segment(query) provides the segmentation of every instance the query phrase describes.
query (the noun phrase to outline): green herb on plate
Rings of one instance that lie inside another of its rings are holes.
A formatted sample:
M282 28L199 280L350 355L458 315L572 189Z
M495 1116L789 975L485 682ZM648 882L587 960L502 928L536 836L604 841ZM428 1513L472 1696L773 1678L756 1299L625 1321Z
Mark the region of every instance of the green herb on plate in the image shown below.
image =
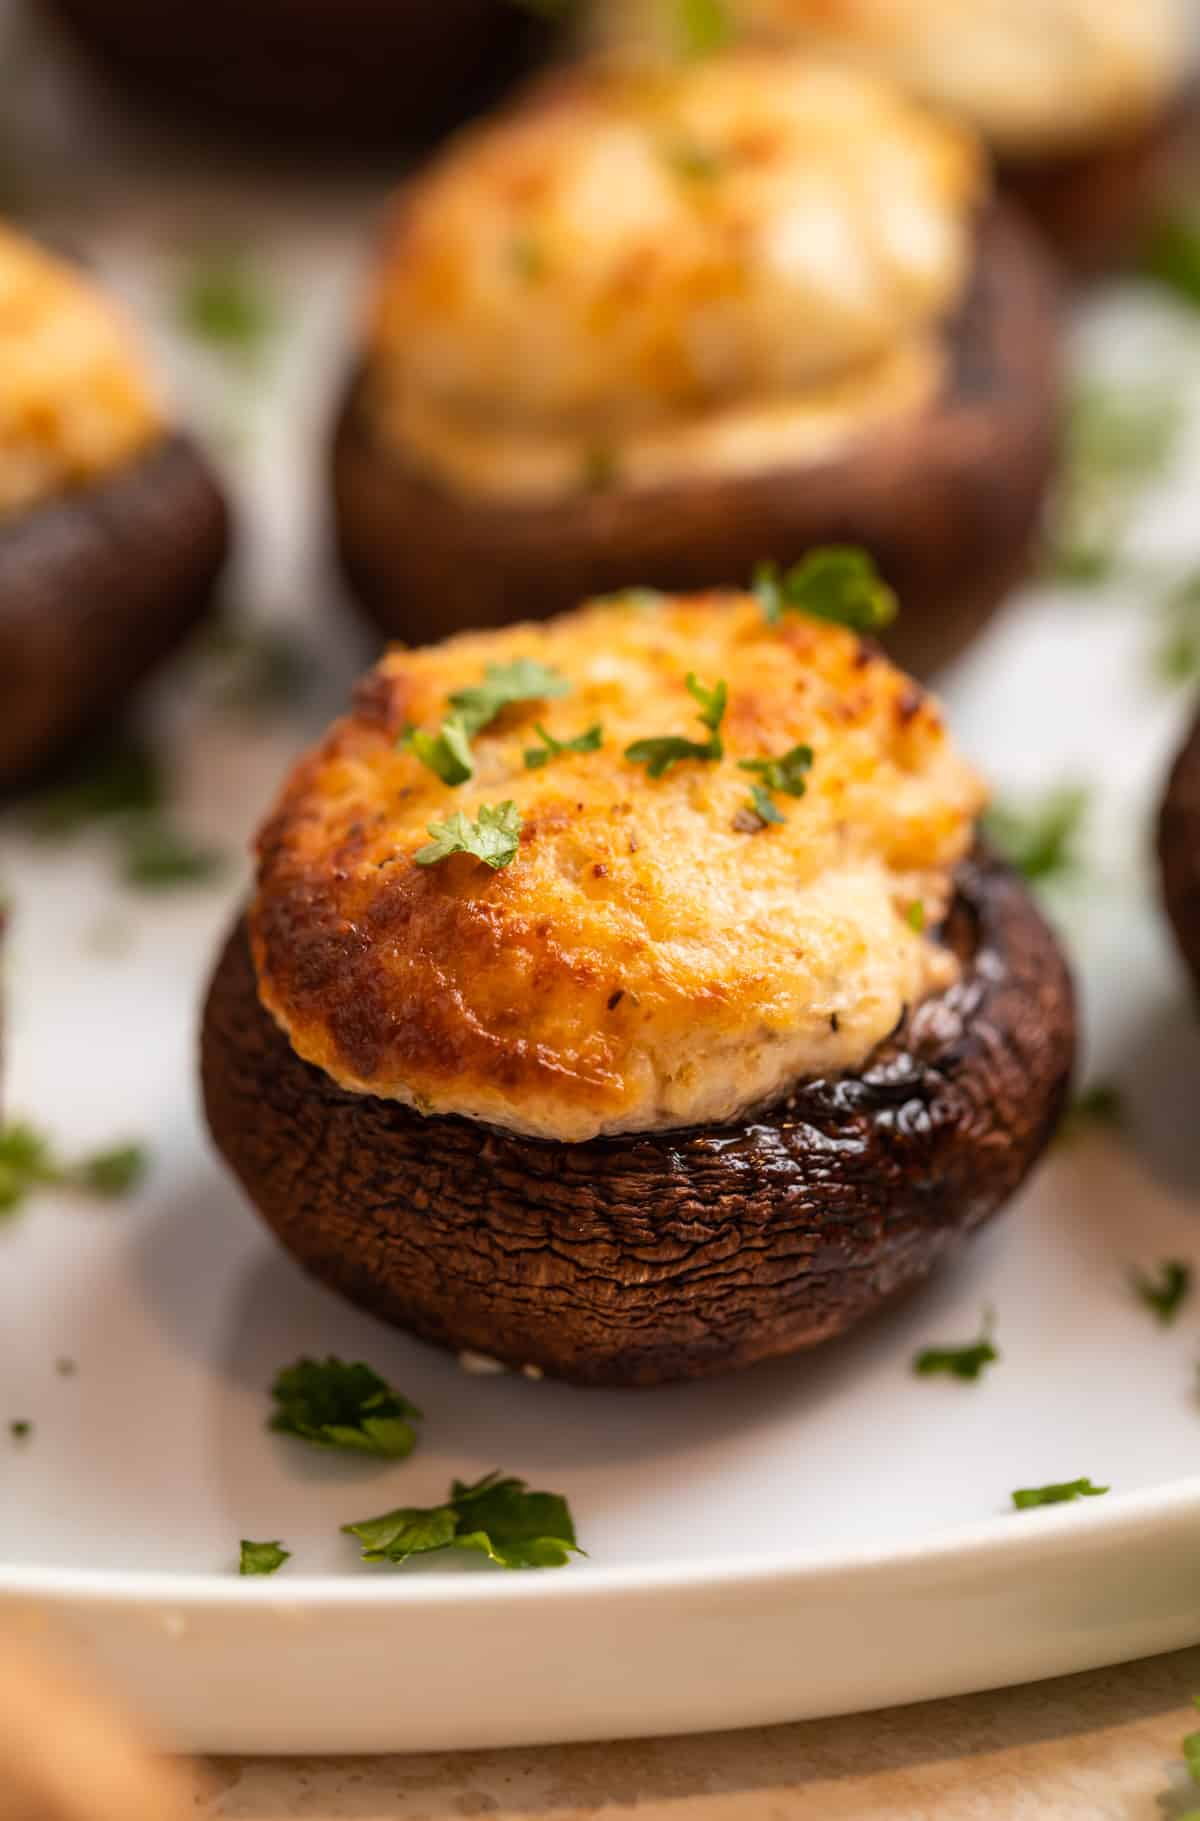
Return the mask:
M291 1556L291 1552L283 1548L279 1541L255 1541L244 1539L240 1542L239 1572L240 1576L260 1576L274 1574Z
M986 1316L981 1333L977 1341L961 1346L936 1346L923 1349L915 1355L912 1363L914 1372L921 1376L945 1375L972 1382L978 1380L986 1368L1001 1358L991 1339L991 1318Z
M358 1538L364 1561L402 1563L414 1556L452 1548L483 1553L493 1564L510 1569L562 1567L578 1549L574 1524L567 1503L559 1494L529 1490L524 1480L503 1476L497 1471L470 1486L455 1480L446 1504L427 1508L409 1507L343 1526L344 1532Z
M171 890L177 887L207 884L221 875L227 865L226 857L218 851L198 843L163 818L142 818L130 824L123 837L119 873L126 883L141 890L157 892Z
M311 689L317 672L313 657L301 642L283 628L240 616L219 617L205 636L203 651L211 666L211 694L219 707L242 715L287 708L303 700Z
M458 716L450 716L443 721L437 734L432 735L418 728L409 728L403 736L403 742L423 764L449 786L454 787L469 780L474 774L474 761L467 732Z
M45 1187L75 1190L103 1199L116 1199L137 1189L147 1169L148 1157L144 1147L126 1144L90 1153L75 1163L66 1163L57 1157L49 1140L28 1122L15 1121L0 1129L0 1216L14 1213L34 1190Z
M258 359L276 329L276 312L262 285L261 278L244 255L232 252L217 252L198 257L180 281L175 298L175 316L180 327L194 339L245 363Z
M1111 1488L1105 1486L1096 1486L1086 1477L1071 1481L1044 1485L1040 1487L1014 1490L1011 1496L1015 1509L1022 1509L1073 1501L1081 1498L1105 1495Z
M1190 1292L1192 1284L1192 1268L1185 1260L1167 1259L1161 1263L1156 1277L1137 1270L1131 1274L1131 1285L1135 1293L1147 1308L1151 1310L1164 1325L1173 1322Z
M685 681L687 690L699 704L698 718L710 731L710 738L702 743L679 736L662 736L639 739L625 748L624 757L635 764L645 764L649 778L658 780L676 763L690 759L715 762L723 757L724 747L719 731L727 705L728 689L723 679L710 690L690 671Z
M430 822L426 830L434 839L414 854L415 864L426 867L434 865L457 853L469 854L496 871L510 865L518 852L522 819L515 803L510 799L496 806L482 805L474 822L461 811L456 811L443 822Z
M158 755L148 743L132 734L113 736L76 763L61 781L33 797L29 813L33 833L51 840L72 837L93 824L117 817L156 813L162 809L166 798L165 776Z
M782 823L785 819L774 803L771 793L780 792L796 798L802 798L807 792L807 774L813 763L813 751L808 745L797 745L778 758L764 757L737 761L740 769L757 775L760 781L751 788L752 810L763 822Z
M894 621L898 608L896 596L879 575L873 559L865 550L852 546L817 547L784 573L772 561L758 564L751 585L769 623L777 623L786 611L794 611L844 626L863 635L881 631Z
M1101 1129L1115 1131L1121 1130L1126 1122L1126 1109L1120 1089L1113 1083L1098 1080L1080 1091L1070 1103L1057 1135L1057 1143L1069 1142L1091 1130Z
M9 1434L16 1441L28 1440L33 1434L33 1425L29 1420L19 1419L9 1422Z
M1021 804L999 803L990 809L982 821L985 835L1005 858L1032 883L1060 880L1078 870L1079 861L1078 848L1090 803L1090 792L1081 785L1056 787L1038 799Z
M1141 270L1145 276L1167 289L1176 297L1194 309L1200 309L1200 225L1182 216L1161 220L1151 235L1142 260Z
M1052 519L1050 568L1058 580L1071 584L1091 584L1107 579L1116 567L1125 531L1144 489L1164 471L1173 454L1182 418L1179 398L1167 393L1086 383L1077 388L1069 411L1063 477Z
M417 1438L414 1424L422 1413L364 1362L348 1363L332 1355L323 1360L304 1358L278 1372L271 1391L276 1407L268 1425L273 1431L303 1440L311 1445L392 1459L404 1459L411 1453Z

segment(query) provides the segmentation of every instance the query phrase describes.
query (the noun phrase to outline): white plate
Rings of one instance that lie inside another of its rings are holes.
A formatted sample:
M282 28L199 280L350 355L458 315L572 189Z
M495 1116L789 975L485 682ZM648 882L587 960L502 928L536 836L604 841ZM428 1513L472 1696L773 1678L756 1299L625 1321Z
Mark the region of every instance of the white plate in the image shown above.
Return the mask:
M1087 876L1057 903L1082 963L1094 1071L1118 1079L1132 1107L1129 1137L1094 1136L1056 1154L1028 1193L915 1302L822 1355L705 1386L620 1395L475 1376L342 1305L305 1281L262 1231L208 1146L196 1109L194 1014L213 947L245 881L156 901L116 890L102 838L39 849L9 817L0 831L0 875L16 906L9 964L7 1105L51 1126L66 1150L143 1135L155 1150L151 1178L134 1203L100 1211L46 1196L0 1234L0 1419L35 1422L27 1445L0 1436L0 1603L51 1612L181 1744L237 1752L477 1746L740 1725L898 1702L1081 1668L1200 1639L1200 1417L1194 1395L1196 1312L1161 1330L1127 1291L1129 1265L1200 1254L1200 1032L1156 906L1146 844L1152 805L1188 705L1149 679L1146 600L1041 592L1023 601L948 684L961 737L1006 788L1085 774L1097 790ZM251 438L232 464L249 532L240 584L258 608L306 624L325 651L328 699L309 715L309 733L340 697L359 659L351 628L328 612L317 458L362 232L377 192L369 185L270 185L187 171L156 153L118 162L120 182L81 164L57 218L161 326L172 253L211 235L254 245L286 300L284 340L251 402ZM361 1569L337 1526L498 1466L569 1495L589 1557L559 1573ZM272 1373L306 1350L368 1359L426 1409L425 1439L411 1462L390 1468L322 1456L264 1432ZM239 845L305 729L286 723L248 729L203 706L176 680L155 702L180 767L181 812L200 833ZM1100 308L1088 332L1103 363L1195 365L1196 328L1132 294ZM914 1378L908 1362L919 1344L971 1339L985 1303L994 1306L1002 1362L976 1386ZM1200 453L1198 434L1138 527L1148 553L1186 552ZM245 387L163 333L175 379L200 414L220 426ZM1011 1488L1086 1474L1113 1491L1076 1507L1013 1513ZM273 1580L240 1582L233 1571L240 1537L282 1537L294 1557Z

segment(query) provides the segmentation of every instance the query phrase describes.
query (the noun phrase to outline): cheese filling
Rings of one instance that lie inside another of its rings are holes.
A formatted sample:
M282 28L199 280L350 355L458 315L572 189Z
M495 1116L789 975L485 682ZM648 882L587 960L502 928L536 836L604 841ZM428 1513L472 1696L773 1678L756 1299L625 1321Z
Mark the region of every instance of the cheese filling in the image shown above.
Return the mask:
M1193 67L1195 11L1192 0L729 0L736 22L749 37L820 53L844 55L854 63L899 82L932 103L966 119L1001 152L1016 159L1087 147L1142 125L1166 107ZM681 50L677 0L602 0L593 10L598 41L671 56Z
M389 653L360 693L359 706L296 771L260 841L259 887L251 919L261 998L299 1054L348 1089L563 1141L724 1121L781 1097L796 1080L858 1069L911 1008L956 979L955 957L933 934L951 902L955 866L970 848L985 793L946 735L937 703L843 629L791 616L771 627L754 599L716 595L595 605L547 624L464 636L439 647ZM512 706L472 739L472 778L451 788L403 740L406 725L435 731L449 697L521 658L555 670L569 692ZM523 822L516 857L495 873L470 856L419 864L432 824L512 800ZM625 749L647 735L701 734L687 673L728 685L719 760L685 759L655 779ZM804 795L776 794L777 823L764 823L751 809L752 775L738 761L782 754L804 742L813 752ZM598 724L600 744L530 767L539 722L560 743Z
M363 399L376 434L451 488L506 496L552 496L602 485L652 485L691 473L753 469L824 458L875 424L922 408L943 380L940 328L962 297L972 262L974 214L985 184L975 143L868 76L809 59L745 52L677 70L590 64L545 86L511 114L466 136L403 196L371 308Z
M119 312L71 267L7 228L0 227L0 522L124 467L163 431L163 416L159 399L142 368L137 348Z

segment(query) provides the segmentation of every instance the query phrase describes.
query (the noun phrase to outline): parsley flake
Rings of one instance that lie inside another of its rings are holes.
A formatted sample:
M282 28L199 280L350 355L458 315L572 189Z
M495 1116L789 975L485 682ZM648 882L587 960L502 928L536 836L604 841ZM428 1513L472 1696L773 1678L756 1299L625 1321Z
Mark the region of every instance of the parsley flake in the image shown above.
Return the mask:
M1079 868L1078 844L1089 808L1090 795L1086 788L1074 785L1056 788L1038 800L1022 805L996 804L983 817L984 833L1006 859L1031 882L1044 882L1069 876Z
M784 573L772 562L759 563L751 585L769 623L776 624L786 611L796 611L843 626L858 633L875 633L889 626L895 618L899 607L894 593L880 577L873 558L861 547L833 545L814 549Z
M165 820L146 818L131 824L125 835L121 860L121 877L129 884L146 891L163 891L185 886L210 883L224 871L227 858L218 851L198 843Z
M221 352L245 361L259 357L275 328L275 314L264 293L259 278L243 256L227 252L207 255L196 262L181 284L176 297L176 317L181 327L195 338Z
M1142 271L1146 277L1168 289L1179 299L1194 309L1200 309L1200 230L1195 222L1178 216L1160 222L1151 237L1143 258Z
M115 1199L131 1192L140 1184L148 1165L148 1154L142 1145L126 1144L91 1153L74 1163L65 1163L56 1156L48 1139L28 1123L18 1120L0 1129L0 1216L15 1212L32 1192L40 1187L71 1189L105 1199Z
M495 871L507 867L517 855L522 821L517 805L511 799L495 806L481 805L477 820L472 821L461 811L456 811L443 822L430 822L426 830L434 839L414 854L415 863L421 866L431 866L457 853L470 854Z
M728 694L727 685L722 679L711 690L701 683L695 674L689 671L686 681L686 689L700 705L697 714L702 724L710 729L710 739L704 742L693 741L681 736L665 736L640 739L626 747L624 757L633 763L646 765L650 779L659 779L676 763L689 759L716 762L723 757L724 749L719 730L726 710Z
M260 1576L274 1574L291 1556L291 1552L283 1548L279 1541L255 1541L242 1539L240 1545L239 1572L240 1576Z
M1190 1776L1193 1782L1200 1784L1200 1730L1187 1734L1181 1742L1181 1750ZM1193 1697L1193 1705L1200 1709L1200 1697ZM1182 1817L1180 1821L1186 1821L1186 1817Z
M33 833L47 839L59 839L75 835L92 824L113 817L157 812L164 806L166 791L163 770L157 754L143 739L127 734L113 737L91 751L58 784L40 793L31 804L30 816Z
M808 745L797 745L779 758L764 757L737 761L740 769L758 775L760 782L751 787L752 811L766 823L782 823L785 819L776 806L770 793L781 792L797 798L803 797L807 790L807 774L813 763L813 751Z
M22 1419L10 1421L9 1426L10 1435L14 1440L21 1441L29 1439L33 1431L33 1426L30 1421Z
M496 719L505 708L516 704L557 698L569 693L570 684L558 673L529 658L521 658L505 666L488 665L482 682L454 693L449 699L452 713L444 719L436 736L411 727L402 734L400 741L445 783L454 787L474 776L474 762L469 741Z
M1192 1283L1192 1268L1185 1260L1167 1259L1159 1265L1157 1278L1142 1272L1131 1272L1131 1285L1135 1293L1165 1326L1173 1321L1190 1292Z
M1058 1133L1058 1142L1068 1142L1093 1128L1119 1130L1125 1122L1125 1108L1120 1090L1115 1084L1097 1081L1083 1090L1074 1098L1065 1115Z
M364 1362L347 1363L332 1355L323 1360L303 1358L278 1373L270 1392L277 1406L268 1426L277 1433L293 1436L316 1446L402 1460L411 1453L417 1438L413 1424L422 1413Z
M525 1481L494 1472L470 1486L455 1480L445 1505L428 1508L400 1508L379 1517L344 1525L343 1531L358 1538L364 1561L401 1564L413 1556L451 1548L481 1552L495 1565L510 1569L561 1567L579 1550L573 1521L566 1501L560 1495L528 1489Z
M603 729L600 723L595 724L573 739L561 741L550 735L541 723L537 723L534 730L542 744L525 750L524 763L527 769L537 769L543 767L551 760L565 754L586 754L599 749L603 741Z
M682 54L689 58L707 57L723 49L734 41L735 33L734 14L729 0L676 0L677 37Z
M1068 412L1064 470L1051 530L1051 569L1057 580L1069 585L1092 584L1106 580L1115 567L1125 530L1145 486L1164 471L1173 454L1182 417L1178 398L1167 392L1145 392L1087 382L1077 387Z
M1014 1490L1011 1496L1015 1508L1024 1509L1045 1505L1073 1501L1083 1497L1101 1496L1109 1491L1110 1487L1093 1485L1090 1479L1085 1477L1073 1481L1049 1484L1039 1487Z
M918 1352L912 1361L914 1373L921 1376L944 1374L966 1381L974 1382L980 1378L985 1368L999 1360L1001 1356L991 1341L991 1320L986 1315L979 1339L967 1345L958 1347L929 1347Z

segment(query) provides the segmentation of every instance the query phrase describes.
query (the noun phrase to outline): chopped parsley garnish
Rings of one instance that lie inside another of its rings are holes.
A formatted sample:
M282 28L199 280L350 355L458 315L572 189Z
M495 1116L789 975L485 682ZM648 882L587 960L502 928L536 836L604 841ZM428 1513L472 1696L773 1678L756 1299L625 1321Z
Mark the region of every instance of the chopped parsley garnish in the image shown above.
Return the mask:
M907 909L906 920L910 928L917 934L923 934L926 927L926 915L924 903L919 900L914 900Z
M982 1332L975 1342L960 1347L932 1347L921 1350L913 1357L913 1370L917 1375L926 1376L942 1374L973 1382L979 1379L986 1367L999 1360L1000 1354L992 1343L990 1319L985 1318Z
M1200 229L1195 222L1177 217L1160 222L1150 239L1142 263L1142 274L1168 289L1178 298L1193 308L1200 308Z
M795 611L844 626L861 634L876 633L891 624L899 611L896 596L879 575L873 559L865 550L852 546L828 546L815 549L783 574L775 562L760 563L751 584L769 623L776 624L786 611Z
M524 750L524 763L527 769L539 769L551 760L565 754L584 754L599 750L603 741L603 729L600 723L595 724L573 739L561 741L550 735L541 723L536 723L535 730L541 745Z
M477 820L472 821L461 811L456 811L443 822L430 822L426 830L434 839L416 852L414 857L416 865L431 866L457 853L470 854L495 871L507 867L517 855L522 821L517 805L511 799L495 806L481 805Z
M331 1355L323 1360L304 1358L279 1372L270 1391L276 1406L269 1425L272 1430L318 1446L395 1459L407 1458L417 1440L414 1423L422 1413L364 1362L347 1363Z
M241 714L285 707L303 699L313 684L316 666L311 653L284 629L245 617L218 617L206 635L203 654L212 662L211 692L219 707Z
M1169 1259L1162 1262L1155 1278L1144 1272L1131 1273L1131 1284L1135 1293L1164 1325L1173 1321L1190 1292L1192 1281L1192 1268L1185 1260Z
M1042 882L1067 876L1078 869L1078 844L1089 806L1089 791L1082 786L1066 786L1054 789L1035 802L1023 805L995 804L982 819L985 833L1002 855L1031 882Z
M513 235L508 244L507 257L512 271L526 283L536 283L547 273L548 265L544 244L529 232L521 232Z
M808 745L797 745L779 758L757 758L737 761L741 770L757 774L760 781L751 787L752 810L763 822L781 824L785 819L776 806L770 793L781 792L796 798L802 798L807 792L807 774L813 763L813 751Z
M1194 569L1169 587L1161 604L1161 627L1153 652L1154 670L1164 682L1174 685L1193 683L1200 675L1200 570Z
M167 816L165 774L159 758L145 742L124 735L102 745L61 784L42 794L32 806L33 831L46 838L61 839L77 835L96 822L111 831L116 850L119 875L125 883L149 890L207 882L224 868L224 856L198 845L172 826Z
M646 765L650 779L660 779L675 763L686 760L720 761L725 750L719 732L727 704L728 691L725 681L719 681L711 691L701 683L694 673L689 672L686 681L687 690L699 704L698 718L710 731L710 738L702 743L679 736L665 736L639 739L625 748L624 757L634 763Z
M19 1419L9 1422L9 1431L12 1438L19 1441L29 1439L33 1431L33 1425L29 1420Z
M200 844L164 820L146 818L131 824L124 837L120 871L125 882L142 890L163 891L183 885L205 884L218 877L225 869L226 857L218 851Z
M474 774L474 763L467 732L457 715L444 720L437 734L433 735L416 728L410 729L405 737L408 747L422 763L448 785L454 787L470 779Z
M0 1216L14 1212L36 1188L44 1187L73 1189L105 1199L115 1199L133 1191L144 1177L148 1155L143 1147L129 1144L98 1151L68 1165L56 1156L48 1139L28 1123L17 1121L0 1129Z
M1049 1484L1039 1487L1014 1490L1011 1496L1015 1508L1022 1509L1051 1504L1073 1501L1083 1497L1093 1497L1105 1494L1111 1489L1106 1486L1094 1486L1090 1479L1085 1477L1073 1481Z
M243 256L227 252L207 255L196 262L180 284L176 299L175 315L181 327L195 338L222 352L246 360L258 357L275 329L275 312L264 293L259 279Z
M570 684L561 674L531 659L522 657L507 665L487 667L483 681L451 695L450 704L469 738L494 721L507 706L530 701L554 699L569 694Z
M720 51L732 42L735 36L735 23L730 0L675 0L678 39L681 52L688 58L706 57Z
M686 182L704 184L714 181L725 169L725 161L720 153L692 138L677 136L665 142L661 149L661 155L672 172Z
M1200 1729L1185 1736L1181 1743L1181 1749L1188 1772L1193 1782L1200 1784ZM1200 1696L1193 1697L1193 1705L1200 1709ZM1179 1821L1186 1821L1186 1817L1181 1817Z
M560 1495L528 1489L525 1481L492 1473L470 1486L454 1480L447 1503L431 1508L400 1508L379 1517L342 1526L359 1540L364 1561L402 1563L412 1556L449 1548L478 1551L498 1566L512 1569L562 1567L578 1549L573 1521L566 1502Z
M1057 1136L1057 1142L1068 1142L1095 1128L1118 1130L1123 1126L1126 1116L1123 1098L1119 1089L1115 1084L1099 1081L1090 1085L1074 1097L1064 1117Z
M114 737L92 751L60 783L39 794L30 806L33 832L48 838L66 838L96 822L119 816L152 814L161 810L167 797L162 766L155 751L144 741L130 734Z
M259 1576L273 1574L291 1557L291 1552L283 1548L278 1540L259 1542L243 1539L240 1544L239 1574L243 1576Z
M505 666L488 665L482 682L459 691L449 697L451 714L444 719L436 736L411 727L402 736L403 743L446 784L455 787L474 776L474 763L469 742L511 705L557 698L569 693L570 683L558 673L529 658L521 658Z
M1054 514L1051 543L1051 567L1058 580L1071 584L1090 584L1107 579L1115 566L1125 529L1144 487L1164 470L1174 450L1181 419L1180 400L1166 392L1156 393L1086 383L1077 388L1069 410L1063 480Z

